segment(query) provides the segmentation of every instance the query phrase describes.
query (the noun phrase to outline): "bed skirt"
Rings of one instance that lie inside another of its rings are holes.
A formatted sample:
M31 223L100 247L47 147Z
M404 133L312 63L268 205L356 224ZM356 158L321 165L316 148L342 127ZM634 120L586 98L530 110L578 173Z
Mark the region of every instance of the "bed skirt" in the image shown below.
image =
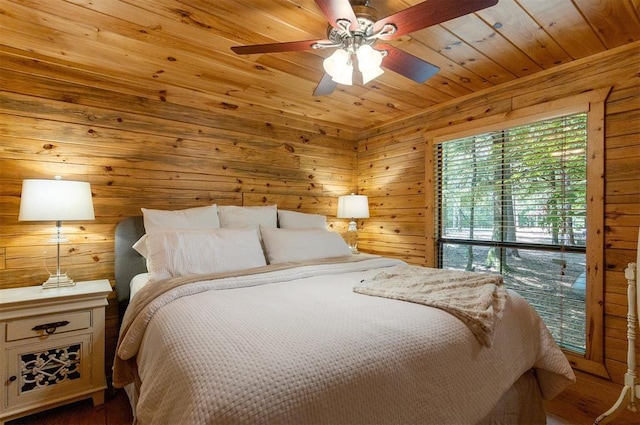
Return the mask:
M546 424L546 413L543 406L543 398L533 368L523 374L505 393L490 413L482 420L477 425L506 424L529 425Z
M535 371L532 369L523 374L505 393L490 413L483 419L478 422L477 425L493 425L497 424L506 425L531 425L546 424L546 413L543 406L543 400L540 389L535 375ZM134 419L133 424L137 424L135 412L137 399L137 392L134 384L130 384L124 387L126 393L129 399L133 414Z

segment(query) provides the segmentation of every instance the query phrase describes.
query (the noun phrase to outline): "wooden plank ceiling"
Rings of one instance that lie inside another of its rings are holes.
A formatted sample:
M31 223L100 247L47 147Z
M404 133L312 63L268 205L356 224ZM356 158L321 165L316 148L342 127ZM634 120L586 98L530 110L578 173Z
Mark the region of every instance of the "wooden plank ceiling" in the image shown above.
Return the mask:
M129 87L146 90L165 101L208 109L229 110L247 117L292 116L357 132L412 115L423 109L629 43L640 39L640 0L500 0L496 6L406 35L390 43L441 68L440 72L422 85L390 71L364 86L356 75L353 86L341 86L330 96L316 97L311 95L322 75L322 61L332 50L238 56L230 50L230 46L326 38L327 22L314 0L46 0L0 0L0 47L3 57L30 58L42 63L56 63L94 75L96 85L103 79L122 81L123 92ZM417 0L370 0L383 18L421 1Z

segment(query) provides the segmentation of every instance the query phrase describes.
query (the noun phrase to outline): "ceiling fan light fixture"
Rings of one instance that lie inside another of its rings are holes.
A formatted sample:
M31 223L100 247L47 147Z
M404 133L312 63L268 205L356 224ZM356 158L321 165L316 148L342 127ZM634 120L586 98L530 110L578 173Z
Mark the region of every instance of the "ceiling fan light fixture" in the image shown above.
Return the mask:
M352 79L353 67L350 61L350 54L345 50L341 49L337 49L334 53L323 61L323 67L327 74L329 74L336 83L347 85L352 85Z
M332 76L332 80L339 84L348 85L352 85L353 66L348 63L343 68L339 74Z
M336 49L332 54L323 61L323 67L326 72L333 77L342 73L344 69L344 67L348 65L350 58L348 52L342 49Z
M381 67L383 57L383 53L374 49L369 44L364 44L359 47L356 53L358 61L358 66L359 70L362 74L364 85L384 73L383 69Z
M359 46L356 53L358 61L358 65L360 72L367 72L375 69L380 68L382 61L383 57L382 53L374 49L368 44Z
M363 84L366 84L384 73L384 71L382 68L378 67L366 72L361 71L362 76Z

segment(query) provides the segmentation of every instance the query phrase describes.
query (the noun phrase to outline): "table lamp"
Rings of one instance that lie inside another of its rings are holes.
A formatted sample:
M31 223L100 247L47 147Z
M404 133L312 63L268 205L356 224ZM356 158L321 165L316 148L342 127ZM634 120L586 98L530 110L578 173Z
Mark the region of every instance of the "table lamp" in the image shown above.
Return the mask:
M76 285L73 280L60 270L60 243L68 241L61 235L61 222L65 220L95 220L90 184L86 182L62 180L58 175L55 180L27 179L23 181L19 216L18 221L56 221L57 234L48 241L57 243L57 271L55 275L51 273L49 279L42 284L43 288L53 288Z
M357 227L355 219L360 218L369 218L368 199L366 195L357 195L353 194L338 197L338 203L337 218L350 218L351 220L348 226L346 238L348 246L354 254L358 254L357 247L358 240L357 231Z

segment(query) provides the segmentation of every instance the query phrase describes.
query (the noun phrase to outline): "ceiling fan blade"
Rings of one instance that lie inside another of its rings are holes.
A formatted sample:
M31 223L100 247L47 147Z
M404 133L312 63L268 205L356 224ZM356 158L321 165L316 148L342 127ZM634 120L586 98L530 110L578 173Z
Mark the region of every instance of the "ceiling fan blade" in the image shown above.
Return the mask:
M456 0L455 2L451 0L430 0L414 5L399 12L379 20L374 25L373 32L376 33L384 28L385 24L392 24L398 29L395 33L379 37L386 40L393 39L412 32L456 18L497 4L498 0Z
M350 29L353 31L359 28L359 24L357 18L349 1L350 0L314 0L323 13L331 26L338 29L343 29L336 23L340 19L345 19L351 22Z
M253 45L235 46L230 48L237 54L248 54L265 53L284 52L297 51L312 50L314 44L331 44L330 40L308 40L304 41L287 42L277 43L273 43Z
M337 86L336 82L332 80L332 78L329 74L325 73L322 78L313 92L313 96L322 96L331 94Z
M413 80L418 83L423 83L438 72L440 68L406 52L388 44L375 44L375 50L386 50L388 54L383 59L382 66L408 78Z

